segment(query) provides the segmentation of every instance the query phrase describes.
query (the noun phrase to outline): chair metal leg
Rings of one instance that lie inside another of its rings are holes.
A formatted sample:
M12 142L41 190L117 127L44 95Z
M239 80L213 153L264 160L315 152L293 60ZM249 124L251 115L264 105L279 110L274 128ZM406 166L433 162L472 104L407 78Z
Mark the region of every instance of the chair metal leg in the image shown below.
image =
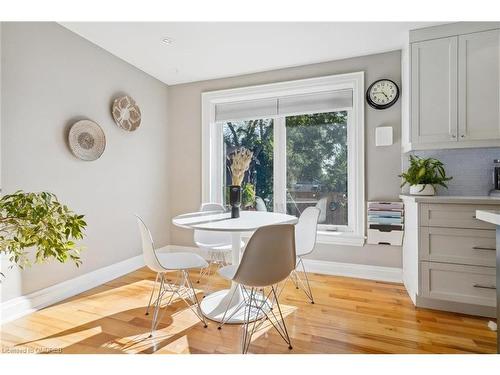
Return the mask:
M226 319L226 315L230 306L234 296L236 293L238 288L244 288L240 285L234 289L232 293L229 301L227 305L221 321L218 327L220 331L224 325L238 312L239 312L242 307L246 304L245 300L240 303Z
M152 300L155 290L157 282L158 282L159 274L158 272L156 275L156 276L152 291L150 297L147 308L146 309L145 315L149 315L149 310Z
M180 277L177 278L175 287L165 282L164 274L161 274L160 284L160 288L158 292L158 296L155 301L155 307L152 321L150 337L152 337L166 310L172 301L174 296L178 296L191 309L204 325L205 329L207 326L207 322L201 310L198 298L197 299L196 291L189 276L188 271L184 270L180 271ZM159 318L159 311L160 311L163 298L166 293L171 293L167 303L163 308L163 312Z
M296 289L300 289L299 288L298 276L295 270L294 270L290 273L289 277L292 281L294 284Z
M244 319L243 331L242 338L242 354L246 354L248 351L249 346L251 341L251 335L249 335L249 330L251 310L252 308L251 303L253 299L253 295L255 290L254 288L251 288L248 303L245 304Z
M304 264L302 258L299 258L299 262L297 262L301 265L305 280L305 284L295 270L293 272L297 278L298 284L306 295L309 299L312 304L315 304L312 291Z
M200 304L196 294L196 290L194 288L189 276L188 272L184 270L185 278L189 287L190 287L193 297L194 303L196 307L197 313L195 311L195 313L200 320L204 325L204 329L208 327L206 319L201 310ZM190 308L192 308L191 305Z
M278 309L278 311L280 316L280 320L279 322L276 318L276 326L271 319L269 319L271 323L285 341L289 346L288 347L290 350L293 349L291 342L291 340L289 336L283 316L282 312L274 286L271 287L275 300L275 303ZM271 309L271 314L275 317L274 313ZM281 325L280 323L281 320Z
M279 304L278 297L275 287L273 285L266 299L265 290L260 291L264 297L261 301L257 300L258 291L252 287L247 295L248 299L245 305L244 320L242 339L242 353L247 354L253 334L258 330L265 320L269 320L271 324L276 330L287 344L289 349L293 349L283 316L281 308ZM263 307L268 304L267 299L272 295L275 305L278 307L279 319L272 309L268 311ZM262 312L263 318L255 319L250 323L250 318L252 314L252 309L258 315Z
M201 270L200 271L198 279L196 282L196 283L200 283L201 280L205 277L209 278L211 274L211 266L213 265L214 261L212 252L209 253L208 266L204 268L199 269Z
M155 302L155 307L152 322L150 336L148 337L153 337L153 332L156 330L158 322L158 315L161 303L161 299L163 295L164 276L165 275L161 274L160 286L159 289L158 296Z

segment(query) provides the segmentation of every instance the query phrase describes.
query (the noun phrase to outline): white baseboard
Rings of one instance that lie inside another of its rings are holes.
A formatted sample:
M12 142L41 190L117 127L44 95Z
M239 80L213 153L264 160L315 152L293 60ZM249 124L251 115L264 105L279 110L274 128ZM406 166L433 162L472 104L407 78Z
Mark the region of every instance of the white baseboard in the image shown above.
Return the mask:
M136 270L144 266L144 262L142 254L111 265L101 268L83 275L46 288L27 295L11 299L1 304L0 314L0 323L5 323L23 316L78 294Z
M348 263L344 263L320 260L308 259L304 259L304 264L308 272L330 275L337 276L342 276L366 279L380 281L401 283L403 279L402 276L402 269L395 267L387 267ZM203 256L205 255L199 248L195 247L171 245L167 247L168 251L181 251L194 252Z
M308 259L304 259L304 263L305 267L308 272L315 273L338 276L342 276L365 279L388 282L393 282L402 283L402 269L394 267L387 267L349 263L345 263Z

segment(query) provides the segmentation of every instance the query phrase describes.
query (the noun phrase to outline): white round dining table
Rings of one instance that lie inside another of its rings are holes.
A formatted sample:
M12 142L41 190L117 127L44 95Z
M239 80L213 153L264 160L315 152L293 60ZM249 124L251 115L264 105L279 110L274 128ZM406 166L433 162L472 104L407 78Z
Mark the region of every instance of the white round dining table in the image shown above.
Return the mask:
M240 261L241 245L241 237L243 232L253 232L259 228L270 225L285 224L294 224L298 221L297 217L280 213L257 211L240 211L240 218L231 218L231 213L209 212L198 212L180 215L172 219L173 224L179 227L190 229L209 231L231 232L232 236L232 265L238 265ZM225 315L225 323L244 323L244 311L243 307L244 297L241 290L235 282L232 282L231 288L215 292L208 295L203 299L200 306L203 313L207 318L218 322L222 322Z

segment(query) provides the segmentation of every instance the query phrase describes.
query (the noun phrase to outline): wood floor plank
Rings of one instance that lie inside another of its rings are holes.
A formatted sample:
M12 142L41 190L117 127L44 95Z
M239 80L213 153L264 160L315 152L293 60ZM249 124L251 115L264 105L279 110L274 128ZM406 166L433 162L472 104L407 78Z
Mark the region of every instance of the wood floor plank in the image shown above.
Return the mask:
M415 308L409 298L402 284L311 274L310 279L316 303L310 304L301 290L296 290L292 283L287 283L280 298L293 347L291 351L268 322L264 323L253 339L250 349L251 353L496 353L496 334L487 327L488 319L446 312ZM240 353L241 325L225 325L222 330L217 330L217 323L211 321L208 328L204 328L195 315L180 299L166 309L154 338L149 338L151 316L144 315L156 274L143 268L134 272L2 326L0 340L4 352L15 351L78 353L151 353L158 354L181 353ZM215 275L195 285L201 298L204 291L227 288L230 284ZM198 279L197 272L192 272L193 281Z

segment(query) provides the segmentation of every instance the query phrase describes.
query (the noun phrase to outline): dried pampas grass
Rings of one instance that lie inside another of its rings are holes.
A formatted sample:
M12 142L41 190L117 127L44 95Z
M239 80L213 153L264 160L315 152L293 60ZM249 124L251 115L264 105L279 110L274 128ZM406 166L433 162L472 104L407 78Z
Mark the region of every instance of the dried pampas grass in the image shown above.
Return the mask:
M230 167L232 179L232 185L236 185L241 186L245 173L249 168L253 156L253 152L247 149L242 147L242 148L238 149L230 156L231 160L231 167Z

